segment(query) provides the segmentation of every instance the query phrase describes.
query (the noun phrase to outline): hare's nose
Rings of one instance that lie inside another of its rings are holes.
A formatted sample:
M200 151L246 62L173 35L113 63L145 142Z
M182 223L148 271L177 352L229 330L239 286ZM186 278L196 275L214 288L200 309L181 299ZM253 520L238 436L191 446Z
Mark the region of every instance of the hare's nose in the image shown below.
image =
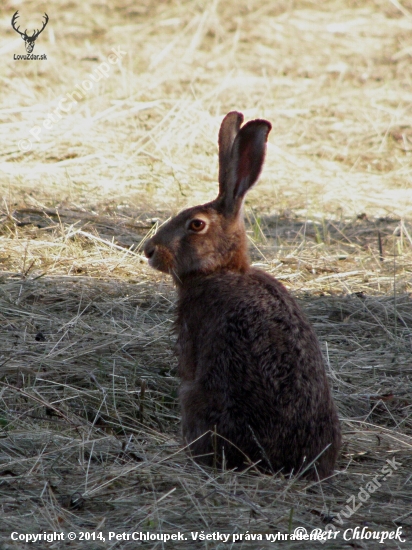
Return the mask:
M155 245L150 241L148 241L145 246L144 249L145 256L149 259L152 257L155 251Z

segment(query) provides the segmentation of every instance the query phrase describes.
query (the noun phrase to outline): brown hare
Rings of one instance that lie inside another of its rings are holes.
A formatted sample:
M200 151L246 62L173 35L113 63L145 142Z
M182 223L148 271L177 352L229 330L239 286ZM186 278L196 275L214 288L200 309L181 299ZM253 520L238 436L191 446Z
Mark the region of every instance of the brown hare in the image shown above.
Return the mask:
M145 253L151 266L172 276L178 291L176 328L180 384L179 398L181 407L183 438L196 460L211 465L216 463L240 470L252 462L265 472L303 475L320 480L332 474L341 440L339 421L328 383L320 347L314 331L294 299L280 282L266 273L250 266L242 209L245 195L257 180L264 161L267 137L272 125L266 120L253 120L242 126L243 114L231 111L223 120L219 134L219 194L214 201L184 210L160 229L145 245Z

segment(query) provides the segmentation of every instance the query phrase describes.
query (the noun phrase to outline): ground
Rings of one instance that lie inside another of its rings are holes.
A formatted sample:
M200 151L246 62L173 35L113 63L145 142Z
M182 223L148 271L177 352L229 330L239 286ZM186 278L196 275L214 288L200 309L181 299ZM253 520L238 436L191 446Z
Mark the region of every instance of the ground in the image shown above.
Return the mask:
M0 547L5 550L29 547L12 534L64 533L65 540L36 545L53 548L135 548L137 543L126 538L129 533L176 534L188 540L146 542L146 548L275 548L275 533L290 534L297 528L339 530L322 548L406 548L412 544L411 480L412 268L412 138L411 107L412 4L411 0L243 1L164 0L136 2L117 0L104 2L6 0L0 7L1 125L0 192ZM267 118L273 125L261 179L246 201L245 213L252 261L281 280L303 305L320 339L343 430L343 447L334 477L319 483L260 474L203 469L186 455L180 439L176 368L172 327L175 295L170 279L148 268L141 247L161 223L183 208L215 198L217 191L217 131L224 115L235 108L248 118ZM48 59L24 60L25 44L11 26L11 18L18 9L20 29L39 30L46 12L50 21L35 43L33 53ZM319 542L282 541L283 548L319 547ZM371 533L394 531L394 539L380 543ZM68 542L68 532L76 532L78 539ZM227 542L216 540L218 534L230 536Z

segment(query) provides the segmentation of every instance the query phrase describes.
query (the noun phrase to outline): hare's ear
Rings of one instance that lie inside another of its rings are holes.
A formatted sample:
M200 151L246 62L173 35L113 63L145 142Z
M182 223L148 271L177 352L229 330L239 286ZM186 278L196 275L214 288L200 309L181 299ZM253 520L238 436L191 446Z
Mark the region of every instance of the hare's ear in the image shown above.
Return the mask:
M243 114L235 111L231 111L226 115L221 124L218 141L219 151L219 195L223 194L223 187L225 184L231 163L231 153L233 144L242 124L244 119Z
M224 167L219 166L219 194L218 199L223 203L223 209L226 214L233 215L237 214L241 207L245 194L253 185L257 181L263 165L265 155L267 138L272 126L267 120L257 119L249 122L239 130L233 142L229 155L219 151L219 160L224 159ZM233 121L230 126L232 134L228 129L225 133L228 139L222 139L226 146L240 119L236 119L236 125Z

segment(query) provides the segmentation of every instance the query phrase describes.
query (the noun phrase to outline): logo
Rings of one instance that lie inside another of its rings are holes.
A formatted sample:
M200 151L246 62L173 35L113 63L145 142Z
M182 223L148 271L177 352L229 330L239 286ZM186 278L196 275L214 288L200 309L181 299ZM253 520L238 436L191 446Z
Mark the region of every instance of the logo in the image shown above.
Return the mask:
M30 54L32 53L35 45L35 41L47 25L49 18L45 12L44 17L43 27L39 30L34 30L32 35L30 37L27 33L27 28L24 33L19 31L20 25L17 29L15 25L20 13L16 11L13 16L11 22L12 28L19 34L20 34L25 43L26 52Z

